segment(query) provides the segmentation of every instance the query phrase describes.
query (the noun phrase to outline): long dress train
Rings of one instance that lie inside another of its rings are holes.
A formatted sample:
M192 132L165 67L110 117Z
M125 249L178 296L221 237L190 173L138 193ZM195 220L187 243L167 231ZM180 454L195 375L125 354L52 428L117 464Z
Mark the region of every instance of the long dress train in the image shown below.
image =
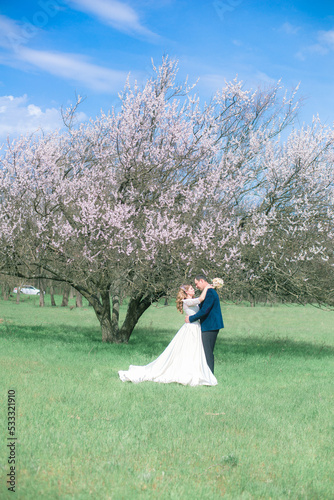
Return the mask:
M207 364L202 342L200 322L195 322L190 324L186 322L179 330L170 343L157 359L145 366L139 366L131 365L127 371L119 371L118 373L120 378L123 382L128 381L135 383L146 381L152 381L162 383L169 383L176 382L185 385L195 386L202 385L217 386L217 380ZM196 299L185 299L183 302L183 308L186 315L193 315L199 310L198 305L200 300Z

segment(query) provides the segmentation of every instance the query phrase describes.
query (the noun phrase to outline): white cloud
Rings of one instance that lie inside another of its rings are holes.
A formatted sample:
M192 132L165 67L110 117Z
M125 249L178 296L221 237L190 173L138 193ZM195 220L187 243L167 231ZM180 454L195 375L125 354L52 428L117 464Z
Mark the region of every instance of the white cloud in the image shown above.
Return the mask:
M280 30L285 32L286 34L290 35L294 35L298 33L298 32L301 28L297 26L295 26L288 22L286 22L281 26Z
M29 39L28 34L20 23L0 15L0 47L6 49L0 56L0 64L21 69L28 69L31 65L53 75L100 92L105 92L112 93L122 88L128 75L127 72L114 70L106 67L100 66L89 61L87 57L79 54L65 53L32 49L26 46ZM130 21L131 16L126 17L126 8L123 21L128 20L128 25L136 26L136 18L132 18L132 24ZM106 0L97 0L97 5L104 4ZM120 10L118 17L122 18Z
M231 41L233 42L232 43L236 46L240 47L243 46L243 42L241 40L235 39Z
M16 97L9 95L7 96L0 96L0 137L2 142L6 140L9 135L10 140L18 136L29 134L42 130L47 133L59 128L63 126L61 115L59 109L53 108L48 108L43 111L40 107L33 104L29 104L27 95ZM83 121L86 117L83 112L78 115L78 120Z
M201 75L198 82L198 86L200 89L204 88L204 90L210 92L211 96L212 95L218 90L226 86L226 80L228 79L226 74L208 73L206 73Z
M296 53L295 52L295 57L301 61L305 61L306 59L305 50L303 49L301 50Z
M27 62L42 70L59 77L82 84L97 91L108 92L114 92L124 85L127 76L126 72L114 70L96 65L89 62L81 55L47 51L41 51L22 47L17 53L18 57L23 61Z
M43 114L41 108L33 104L29 104L27 108L29 116L41 116Z
M327 31L319 31L317 34L317 43L305 47L296 54L297 58L303 61L305 61L308 55L315 55L324 56L334 50L334 30Z
M109 25L118 30L130 34L136 34L151 38L157 38L157 35L143 26L136 11L128 5L122 2L115 0L67 0L67 2L72 8L95 16L103 23Z
M0 14L0 46L9 49L15 49L18 44L22 44L26 41L21 28L16 21L14 21L7 17Z
M265 73L260 71L257 71L254 76L253 83L252 87L256 87L255 83L257 82L259 84L257 85L266 84L270 86L275 86L273 85L277 84L277 79L275 79L269 76Z
M328 47L325 46L319 43L317 44L315 44L308 47L308 50L310 54L322 55L326 55L329 51Z
M320 43L324 45L329 47L330 49L334 49L334 30L331 30L327 31L320 31L318 34L318 39Z

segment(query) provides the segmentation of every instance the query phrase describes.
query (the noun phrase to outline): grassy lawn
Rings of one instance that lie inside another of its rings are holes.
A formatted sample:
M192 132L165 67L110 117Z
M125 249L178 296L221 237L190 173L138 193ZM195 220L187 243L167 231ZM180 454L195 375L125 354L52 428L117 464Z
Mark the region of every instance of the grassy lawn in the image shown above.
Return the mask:
M334 379L334 350L333 313L306 306L249 307L223 304L223 315L226 327L218 336L215 353L215 374L218 380L217 387L190 387L173 384L166 385L149 382L140 384L121 383L116 371L128 368L129 364L146 364L158 356L182 325L184 320L174 307L153 306L143 315L128 345L102 345L100 330L92 308L52 308L46 296L46 308L39 308L38 298L25 296L18 306L13 298L9 302L0 301L0 369L1 391L0 498L34 499L246 499L333 499ZM6 475L9 471L7 440L7 393L10 388L16 391L16 443L17 473L15 494L7 491Z

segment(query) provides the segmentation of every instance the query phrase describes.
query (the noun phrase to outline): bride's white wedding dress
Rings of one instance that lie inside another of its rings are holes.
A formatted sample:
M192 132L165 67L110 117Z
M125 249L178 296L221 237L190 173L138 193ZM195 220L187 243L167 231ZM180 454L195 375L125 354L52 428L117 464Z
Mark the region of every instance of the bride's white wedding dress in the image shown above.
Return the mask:
M160 356L155 360L147 365L141 366L130 365L129 370L118 372L120 378L123 382L128 381L136 383L146 381L152 381L162 383L169 383L176 382L185 385L195 386L202 385L217 386L217 380L211 371L207 364L202 342L200 322L197 321L190 324L186 323L182 326L170 343ZM198 312L199 299L185 299L183 302L183 307L185 314L190 316Z

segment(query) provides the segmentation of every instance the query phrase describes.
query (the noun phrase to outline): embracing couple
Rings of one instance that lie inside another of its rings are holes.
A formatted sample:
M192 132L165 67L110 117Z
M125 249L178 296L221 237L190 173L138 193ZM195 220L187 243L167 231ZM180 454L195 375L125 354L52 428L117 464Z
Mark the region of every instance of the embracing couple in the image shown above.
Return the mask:
M219 298L214 286L208 283L207 278L203 275L196 275L195 280L195 286L202 292L198 298L194 298L196 290L190 285L182 285L179 289L176 301L176 306L179 311L186 314L185 323L180 329L167 347L157 359L145 366L130 365L129 370L125 371L118 371L121 381L130 381L136 383L146 381L151 381L163 383L169 383L176 382L181 384L194 386L201 385L217 385L217 380L214 375L214 357L213 352L219 329L224 327L220 306Z

